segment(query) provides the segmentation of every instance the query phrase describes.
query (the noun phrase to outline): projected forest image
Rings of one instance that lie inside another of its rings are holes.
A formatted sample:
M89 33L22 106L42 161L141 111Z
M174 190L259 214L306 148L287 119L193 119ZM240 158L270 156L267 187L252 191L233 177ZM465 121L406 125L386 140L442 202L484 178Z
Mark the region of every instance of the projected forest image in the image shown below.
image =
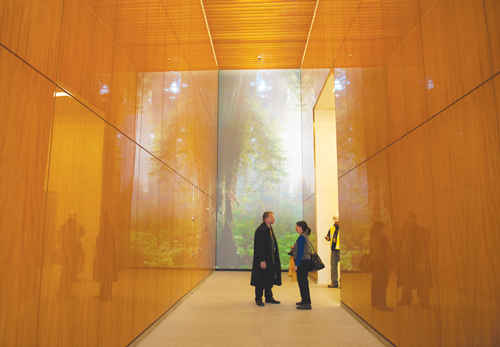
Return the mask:
M251 268L253 253L253 241L255 229L262 223L262 213L267 210L274 212L275 222L273 227L278 241L282 266L287 268L290 248L296 240L295 223L302 219L302 160L301 145L300 84L299 70L245 70L241 71L220 71L219 76L218 194L217 221L217 267L225 269Z

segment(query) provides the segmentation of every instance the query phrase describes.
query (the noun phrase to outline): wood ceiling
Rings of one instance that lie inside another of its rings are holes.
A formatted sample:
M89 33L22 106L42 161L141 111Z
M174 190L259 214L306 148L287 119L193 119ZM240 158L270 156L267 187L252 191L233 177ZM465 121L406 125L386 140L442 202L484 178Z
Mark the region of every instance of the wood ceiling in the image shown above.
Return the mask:
M300 67L316 5L316 0L225 0L202 0L218 64L219 70L266 69L296 69Z

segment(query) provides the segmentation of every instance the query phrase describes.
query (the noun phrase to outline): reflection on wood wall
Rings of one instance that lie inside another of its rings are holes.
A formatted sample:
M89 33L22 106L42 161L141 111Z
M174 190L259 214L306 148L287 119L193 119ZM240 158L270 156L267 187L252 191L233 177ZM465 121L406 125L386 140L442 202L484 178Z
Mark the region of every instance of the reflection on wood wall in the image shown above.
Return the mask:
M323 71L332 67L336 80L336 103L340 213L342 238L342 302L397 346L497 346L500 327L500 283L498 278L500 239L499 229L500 157L499 123L500 111L500 50L500 4L493 0L413 0L401 2L375 0L358 2L320 1L302 71L303 92L305 125L319 93L317 85L322 86L328 75ZM365 274L357 268L363 252L372 238L369 231L376 220L384 222L397 274L390 275L385 292L388 310L372 300L380 271Z
M215 265L215 190L216 182L218 73L199 1L171 1L165 8L161 0L125 1L51 0L47 1L7 0L0 3L0 103L2 107L2 126L0 130L0 236L0 346L126 346L213 270Z

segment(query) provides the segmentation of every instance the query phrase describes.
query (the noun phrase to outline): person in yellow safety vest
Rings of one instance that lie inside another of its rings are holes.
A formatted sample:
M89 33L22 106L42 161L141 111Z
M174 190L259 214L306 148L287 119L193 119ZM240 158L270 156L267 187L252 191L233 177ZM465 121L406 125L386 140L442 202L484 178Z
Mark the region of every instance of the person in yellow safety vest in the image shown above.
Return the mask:
M329 230L327 235L325 239L330 242L331 254L331 279L332 283L328 285L328 288L339 288L338 271L338 264L340 260L339 225L339 214L335 214L333 217L334 224Z

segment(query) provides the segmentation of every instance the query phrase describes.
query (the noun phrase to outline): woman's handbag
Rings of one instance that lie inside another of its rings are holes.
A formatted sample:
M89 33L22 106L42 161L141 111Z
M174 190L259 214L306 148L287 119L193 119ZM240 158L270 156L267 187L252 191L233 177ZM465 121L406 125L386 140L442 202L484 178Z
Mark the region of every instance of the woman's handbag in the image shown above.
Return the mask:
M367 246L360 261L358 265L358 268L363 272L371 272L371 263L370 254L367 254L366 252L369 246Z
M311 243L311 246L313 250L313 252L310 252L310 263L309 267L308 272L317 271L322 269L326 267L325 266L324 264L317 253Z

